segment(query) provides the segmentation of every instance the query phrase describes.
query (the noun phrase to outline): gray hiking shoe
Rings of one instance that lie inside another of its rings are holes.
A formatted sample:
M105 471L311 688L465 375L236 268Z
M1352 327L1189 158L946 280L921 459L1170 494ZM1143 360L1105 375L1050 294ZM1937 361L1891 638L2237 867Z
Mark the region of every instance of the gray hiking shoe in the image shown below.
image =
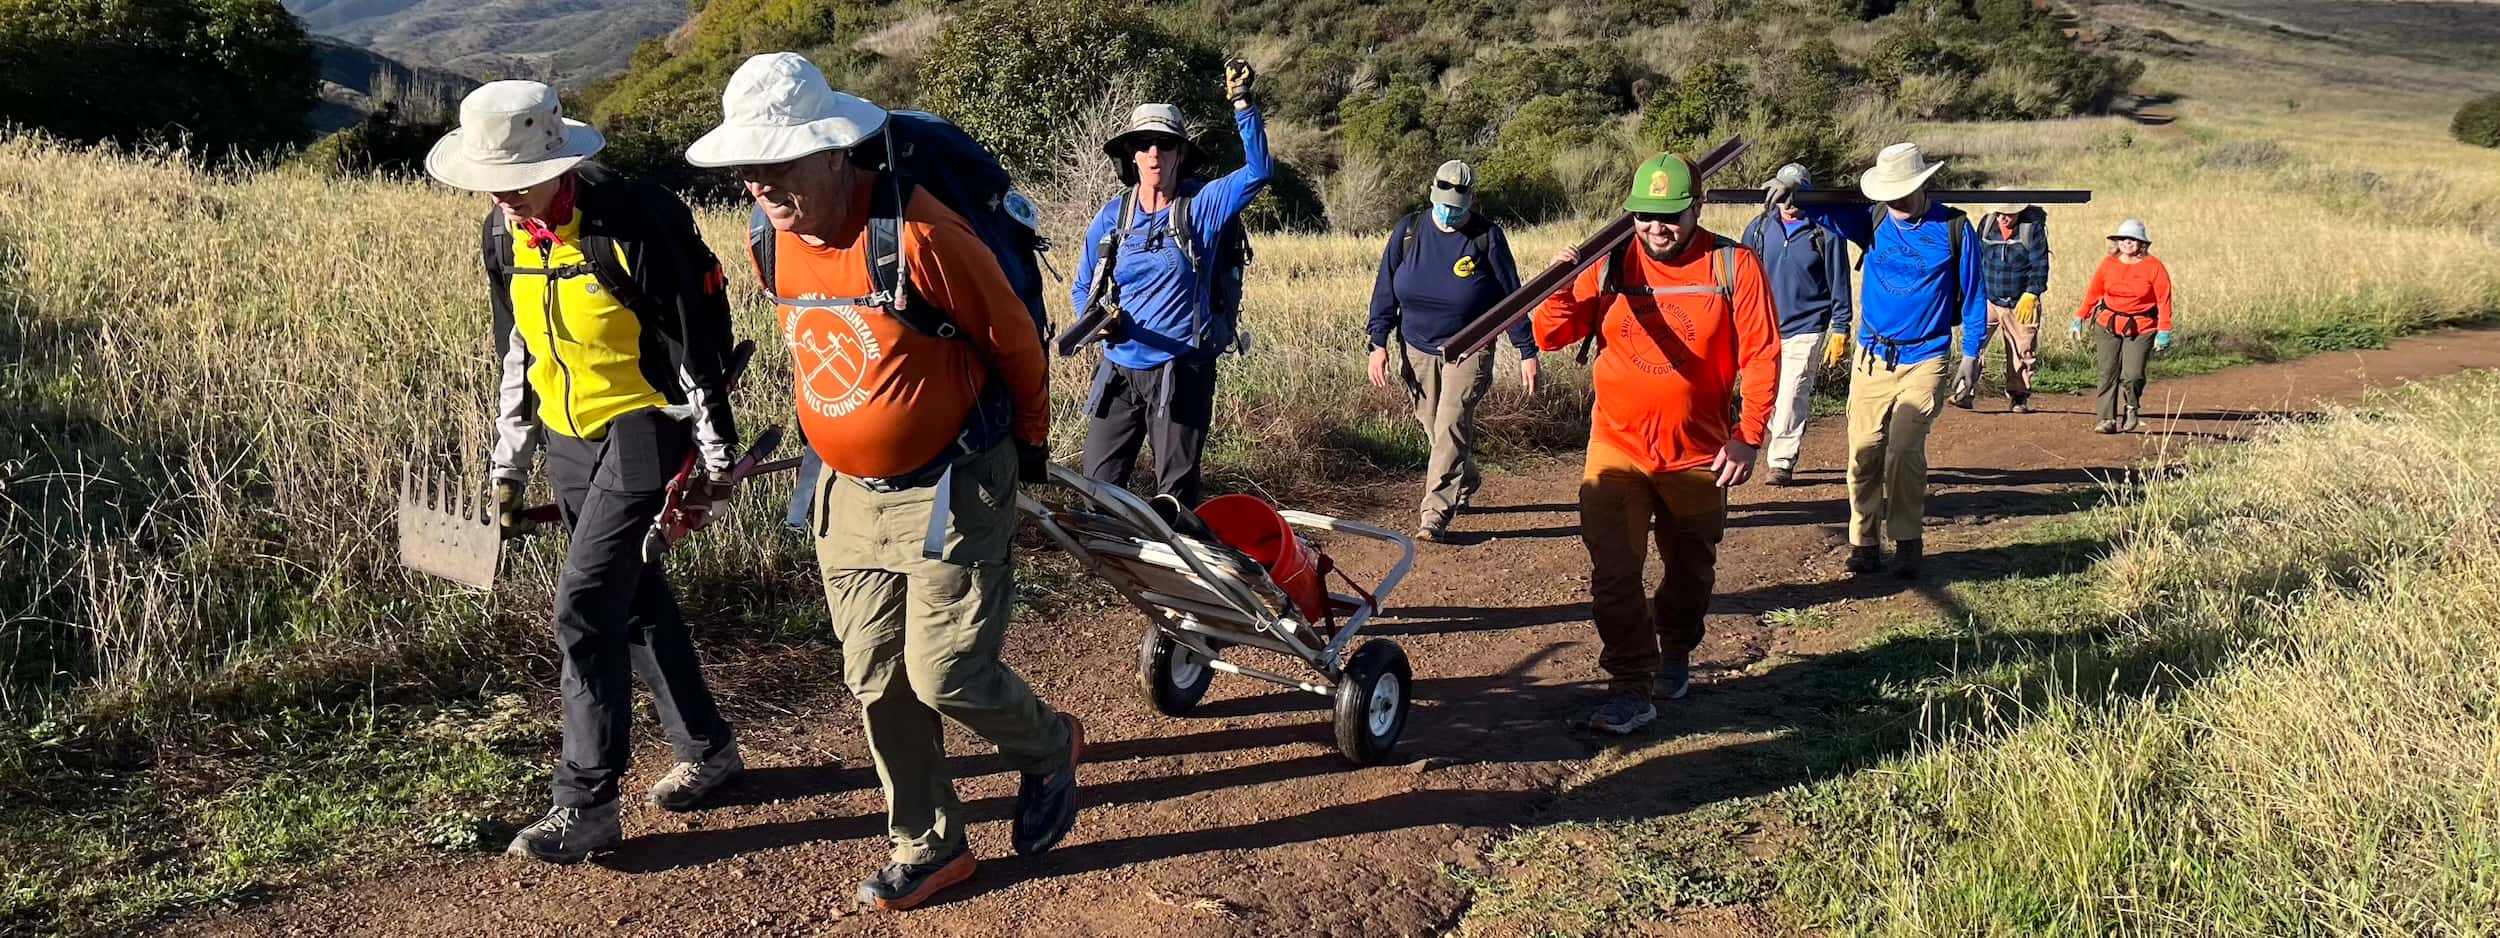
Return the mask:
M1654 680L1651 695L1653 700L1680 700L1686 697L1691 687L1691 674L1689 656L1669 657L1664 663L1661 670Z
M581 862L595 852L615 849L622 840L618 803L612 800L602 805L588 808L555 807L541 819L521 830L505 851L509 856L530 858L552 863L569 864Z
M743 775L745 767L736 743L732 742L710 759L697 762L679 761L648 791L651 804L673 812L692 811L715 790Z
M2142 430L2143 424L2139 411L2128 409L2116 432L2127 433L2135 433Z
M1775 487L1787 487L1795 485L1794 472L1793 468L1775 467L1770 470L1766 480L1767 485Z
M1589 720L1588 725L1593 729L1617 735L1629 734L1653 721L1657 716L1657 710L1651 702L1634 693L1614 696L1598 708Z
M2103 420L2096 423L2093 429L2095 433L2106 435L2119 433L2119 422L2114 420Z

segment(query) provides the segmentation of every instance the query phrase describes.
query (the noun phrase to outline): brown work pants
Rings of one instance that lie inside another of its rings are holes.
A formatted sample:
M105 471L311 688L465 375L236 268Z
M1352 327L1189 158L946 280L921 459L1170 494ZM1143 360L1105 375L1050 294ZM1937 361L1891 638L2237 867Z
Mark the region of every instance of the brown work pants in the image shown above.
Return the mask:
M1986 357L1999 345L2003 348L2007 362L2005 389L2010 400L2021 401L2028 398L2036 368L2039 321L2024 323L2016 319L2013 307L1991 304L1988 313L1988 338L1980 355L1965 359L1956 379L1952 397L1966 400L1976 396L1983 378Z
M1688 655L1701 641L1715 579L1715 557L1726 526L1726 495L1707 470L1651 473L1609 447L1592 442L1580 494L1582 535L1592 561L1591 590L1593 616L1603 647L1600 662L1613 692L1647 694L1666 657ZM1644 589L1644 569L1653 535L1666 572L1653 593Z

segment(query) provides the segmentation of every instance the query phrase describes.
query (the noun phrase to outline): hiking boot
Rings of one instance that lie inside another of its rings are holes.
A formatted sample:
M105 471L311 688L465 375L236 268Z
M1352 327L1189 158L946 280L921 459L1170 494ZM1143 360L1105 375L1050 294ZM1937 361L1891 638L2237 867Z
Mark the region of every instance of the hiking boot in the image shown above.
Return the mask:
M1057 771L1044 775L1023 775L1012 824L1012 843L1018 854L1037 855L1052 849L1073 826L1077 809L1076 798L1077 787L1076 770L1084 754L1084 733L1082 724L1072 715L1061 713L1059 717L1067 727L1070 749L1067 763Z
M1871 574L1879 571L1882 567L1881 547L1874 545L1866 545L1853 547L1845 565L1847 571L1854 574Z
M679 812L693 810L716 789L735 780L744 774L745 766L735 742L731 742L711 758L700 761L679 761L658 781L649 790L649 803L668 811Z
M604 804L588 808L555 807L541 819L522 829L508 847L506 853L511 856L531 858L550 863L569 864L582 862L595 852L615 849L622 840L618 803L612 800Z
M1967 410L1972 410L1975 406L1975 395L1968 394L1949 397L1947 403L1956 408Z
M1664 662L1661 671L1654 680L1651 695L1653 700L1680 700L1685 698L1690 690L1691 678L1689 655L1671 656Z
M2119 433L2119 422L2115 420L2103 420L2096 423L2093 429L2095 433L2106 435Z
M1917 578L1921 573L1923 557L1923 541L1918 539L1896 541L1892 572L1896 577L1904 580Z
M1416 540L1434 543L1448 543L1448 519L1425 519L1419 526L1415 535Z
M1766 479L1766 484L1775 487L1787 487L1795 485L1793 468L1783 468L1775 467L1769 473Z
M922 905L940 891L968 880L977 868L977 861L966 846L959 848L953 855L918 864L892 863L861 882L858 892L859 901L862 905L878 911L903 911Z
M2139 411L2131 410L2126 411L2124 419L2115 432L2128 433L2140 432L2143 426Z
M1629 734L1653 721L1658 716L1654 704L1636 694L1621 694L1610 699L1596 710L1587 723L1591 729L1618 735Z
M2018 414L2030 414L2035 412L2028 402L2028 397L2013 398L2010 407L2010 412Z

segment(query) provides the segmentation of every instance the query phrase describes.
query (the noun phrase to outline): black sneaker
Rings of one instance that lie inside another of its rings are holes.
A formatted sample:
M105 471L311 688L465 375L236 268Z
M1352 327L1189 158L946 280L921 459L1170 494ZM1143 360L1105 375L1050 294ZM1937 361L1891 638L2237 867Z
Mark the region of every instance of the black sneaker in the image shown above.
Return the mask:
M966 846L960 848L951 856L919 864L890 864L860 883L858 897L862 905L878 911L903 911L924 904L938 892L968 880L977 868L977 861Z
M1923 541L1918 539L1896 541L1892 572L1898 578L1906 580L1918 577L1922 571L1923 551Z
M1845 565L1847 571L1854 574L1870 574L1880 571L1882 567L1881 548L1875 545L1853 547Z
M1063 713L1059 716L1067 727L1070 739L1070 753L1067 763L1060 769L1047 775L1024 775L1012 824L1012 843L1018 854L1037 855L1052 849L1073 826L1077 808L1076 770L1084 751L1084 734L1081 722L1071 715Z
M1687 696L1691 685L1691 676L1689 655L1671 657L1664 661L1660 672L1653 681L1652 700L1681 700Z
M1972 410L1975 406L1975 395L1956 395L1948 398L1948 403L1955 408L1966 410Z
M507 855L560 864L580 863L594 853L616 849L621 840L620 806L612 800L601 805L585 808L555 807L541 819L522 829L507 848Z
M1634 693L1616 695L1598 708L1587 721L1590 728L1615 735L1627 735L1655 720L1658 712L1652 703Z
M2028 414L2035 412L2028 402L2028 397L2012 399L2010 411L2017 414Z

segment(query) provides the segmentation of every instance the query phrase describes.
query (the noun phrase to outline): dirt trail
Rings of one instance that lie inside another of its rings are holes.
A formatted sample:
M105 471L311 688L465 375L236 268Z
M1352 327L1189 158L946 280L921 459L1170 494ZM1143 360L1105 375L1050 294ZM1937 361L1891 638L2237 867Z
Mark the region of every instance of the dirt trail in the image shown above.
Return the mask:
M591 864L565 870L496 859L425 863L293 892L260 909L176 926L178 934L526 935L679 934L1414 935L1445 930L1465 901L1443 866L1482 867L1482 853L1506 827L1558 818L1658 813L1772 786L1746 769L1745 743L1782 725L1781 687L1742 670L1771 652L1807 656L1862 640L1864 627L1790 636L1760 623L1762 612L1839 601L1916 602L1893 580L1845 577L1839 420L1823 420L1810 430L1799 488L1738 490L1695 698L1666 708L1646 739L1689 733L1667 781L1622 798L1557 793L1613 771L1623 747L1566 726L1592 704L1595 639L1586 619L1586 558L1576 536L1576 460L1491 476L1458 546L1428 546L1375 636L1395 638L1413 658L1418 701L1396 764L1354 771L1334 752L1323 699L1240 679L1220 678L1200 716L1176 720L1155 715L1136 693L1132 667L1139 620L1122 607L1016 631L1008 656L1052 703L1085 716L1096 744L1084 773L1083 815L1063 847L1041 859L1016 858L1004 842L1014 780L969 738L953 738L964 797L981 819L971 834L984 863L975 880L943 904L898 917L852 913L854 883L885 856L879 794L860 741L855 704L829 691L796 708L744 706L749 778L728 806L683 817L630 807L624 848ZM2007 561L1988 549L2033 516L2068 510L2077 491L2167 447L2236 438L2249 418L2359 398L2363 389L2500 364L2500 329L2408 339L2387 350L2339 354L2153 384L2146 401L2164 435L2094 436L2089 398L2044 395L2041 415L1948 411L1931 439L1930 581L1982 574ZM830 691L839 680L816 659L785 663L772 681ZM1413 515L1404 507L1376 512L1381 523L1406 528ZM664 751L645 749L637 792Z

